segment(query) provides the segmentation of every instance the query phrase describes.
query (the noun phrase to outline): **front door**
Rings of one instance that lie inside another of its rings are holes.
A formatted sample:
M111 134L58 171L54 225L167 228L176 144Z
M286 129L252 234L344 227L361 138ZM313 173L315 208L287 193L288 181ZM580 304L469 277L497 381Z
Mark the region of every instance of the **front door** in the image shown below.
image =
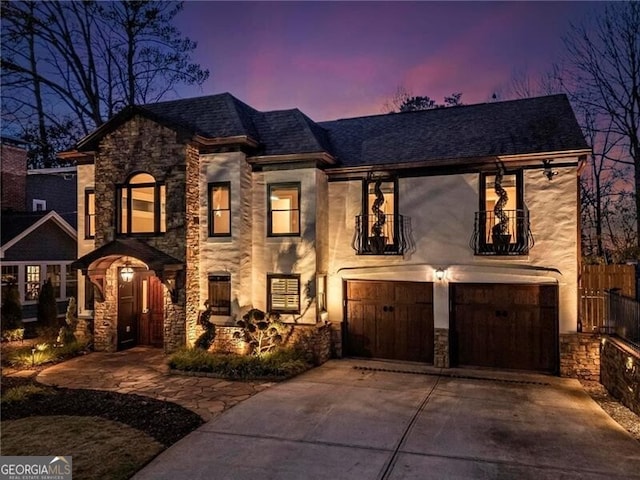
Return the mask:
M119 279L118 298L118 350L123 350L138 345L145 345L159 347L163 347L163 321L164 315L163 302L164 298L162 284L159 278L151 272L144 270L136 270L132 281L126 283Z
M139 284L140 296L140 309L138 335L138 343L141 345L148 345L158 347L163 347L163 299L164 301L162 284L159 278L150 272L141 272L136 279Z
M117 328L118 338L118 350L122 350L130 348L137 344L137 327L138 303L138 286L135 281L136 277L134 275L134 281L126 282L121 279L120 271L118 271L118 277L119 281L118 290L118 324Z

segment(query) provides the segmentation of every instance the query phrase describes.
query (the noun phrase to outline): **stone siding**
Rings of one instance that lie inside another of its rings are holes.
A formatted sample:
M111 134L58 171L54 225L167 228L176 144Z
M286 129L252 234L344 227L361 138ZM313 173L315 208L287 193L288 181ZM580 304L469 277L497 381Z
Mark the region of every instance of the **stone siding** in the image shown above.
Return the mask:
M434 328L434 366L438 368L450 368L449 342L449 330L444 328Z
M601 374L600 381L613 397L617 399L628 408L640 416L640 354L629 347L619 340L614 338L607 337L603 342L601 358Z
M600 377L600 337L596 335L583 333L560 334L560 376L595 381L599 381Z
M309 353L315 365L320 365L328 360L332 357L332 345L331 326L328 324L319 324L315 325L291 325L291 330L284 342L285 346L297 347ZM242 331L239 327L223 326L217 326L215 339L210 349L211 352L245 355L249 353L249 348L247 343L240 337L235 339L235 334ZM202 328L198 327L197 331L201 332Z
M105 135L95 157L95 198L96 224L95 249L100 247L116 238L116 185L124 184L133 173L144 172L151 174L157 182L164 183L166 190L166 233L144 236L143 240L153 247L185 263L188 273L185 279L188 288L199 273L197 266L198 239L197 232L199 191L197 187L198 153L194 147L186 146L176 132L141 116L135 116L115 130ZM117 335L117 271L115 263L108 269L104 302L95 302L95 346L97 350L115 351ZM197 319L197 298L193 306L188 307L185 288L178 290L178 302L173 304L165 288L164 335L164 347L167 352L185 345L187 334L186 322L194 326ZM186 184L193 181L193 176L196 180L187 192Z

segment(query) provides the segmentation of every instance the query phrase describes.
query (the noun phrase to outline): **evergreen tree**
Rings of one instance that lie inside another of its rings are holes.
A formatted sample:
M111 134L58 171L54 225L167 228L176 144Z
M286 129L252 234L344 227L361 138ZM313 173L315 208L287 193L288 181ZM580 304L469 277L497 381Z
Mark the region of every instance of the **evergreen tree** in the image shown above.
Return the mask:
M40 326L48 329L50 328L55 329L55 333L57 334L58 325L57 314L57 306L53 286L50 279L47 279L42 286L38 299L37 316Z
M20 301L20 297L18 287L15 282L11 282L7 287L3 300L1 308L2 330L9 330L22 328L22 309Z

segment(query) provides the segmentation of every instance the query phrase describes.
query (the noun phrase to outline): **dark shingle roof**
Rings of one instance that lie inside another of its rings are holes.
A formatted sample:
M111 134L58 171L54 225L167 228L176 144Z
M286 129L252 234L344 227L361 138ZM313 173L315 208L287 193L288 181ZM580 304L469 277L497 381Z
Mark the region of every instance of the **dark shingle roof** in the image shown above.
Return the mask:
M212 138L248 135L256 138L257 134L251 117L259 112L227 93L215 95L163 102L143 105L141 108L177 126L183 127L203 136Z
M2 211L1 216L1 244L4 245L11 240L35 224L43 217L49 213L48 211L26 212L20 212Z
M280 155L325 152L335 157L339 167L387 165L416 162L427 163L436 160L492 157L498 155L512 155L588 149L568 99L564 94L518 100L436 109L432 110L361 117L316 123L297 109L262 112L256 110L227 93L216 95L144 105L139 109L171 126L210 138L248 136L260 143L256 155ZM91 136L91 143L102 135L97 131Z
M376 165L455 158L479 157L562 151L588 148L565 94L520 100L444 108L424 111L390 114L323 122L319 125L327 130L338 161L342 166Z

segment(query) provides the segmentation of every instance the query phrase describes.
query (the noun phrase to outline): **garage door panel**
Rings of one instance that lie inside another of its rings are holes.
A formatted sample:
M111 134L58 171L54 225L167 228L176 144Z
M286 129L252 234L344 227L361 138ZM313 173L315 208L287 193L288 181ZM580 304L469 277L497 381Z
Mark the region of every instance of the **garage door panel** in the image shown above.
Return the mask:
M433 309L432 300L433 284L418 282L362 281L348 281L346 287L347 295L346 320L346 345L348 355L425 362L433 362Z
M473 284L453 284L451 293L454 303L452 313L452 325L455 341L452 347L452 362L461 365L479 366L542 371L555 371L557 367L557 287L545 285Z

